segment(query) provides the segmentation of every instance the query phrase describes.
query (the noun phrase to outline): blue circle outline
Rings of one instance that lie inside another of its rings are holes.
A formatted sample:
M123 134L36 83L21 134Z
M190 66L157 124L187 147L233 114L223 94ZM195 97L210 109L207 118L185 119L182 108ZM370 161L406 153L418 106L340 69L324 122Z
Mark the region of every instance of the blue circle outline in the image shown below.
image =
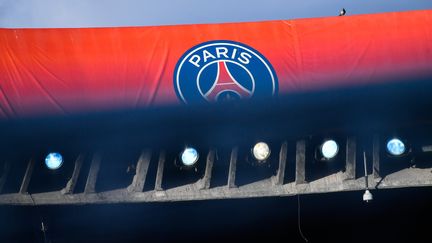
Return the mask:
M273 75L274 79L274 92L273 96L277 96L278 92L278 78L274 69L270 62L269 62L267 58L254 48L253 48L246 44L240 42L228 40L211 40L213 41L209 41L201 43L190 48L179 58L176 64L173 75L173 81L175 92L177 96L177 98L181 100L183 104L187 104L187 102L181 98L181 96L179 92L180 87L177 87L176 77L177 75L178 69L180 65L186 56L193 52L193 50L200 48L201 46L222 42L239 45L239 46L243 46L250 49L251 50L258 56L262 58L266 63Z

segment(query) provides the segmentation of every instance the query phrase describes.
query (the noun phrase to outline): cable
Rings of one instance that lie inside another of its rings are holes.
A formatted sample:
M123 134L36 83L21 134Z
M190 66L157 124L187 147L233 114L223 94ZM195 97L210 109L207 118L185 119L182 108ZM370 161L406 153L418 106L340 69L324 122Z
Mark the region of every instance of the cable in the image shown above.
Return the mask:
M297 221L298 225L298 228L300 236L302 237L305 242L308 242L308 240L304 235L301 229L301 215L300 211L301 213L300 200L300 196L298 193L297 197L298 201L298 223Z
M48 238L47 240L46 233L47 229L43 221L42 216L42 215L38 209L37 205L36 205L34 200L31 194L30 193L28 194L32 202L33 208L34 206L37 212L40 220L41 226L41 230L43 233L44 243L49 243Z
M368 186L368 177L367 168L366 157L366 153L364 150L363 154L364 164L365 178L365 182L366 190L369 189Z
M364 162L365 178L365 193L363 195L363 201L368 202L372 200L373 200L373 196L371 192L370 194L368 180L367 166L366 159L366 153L364 150L363 155Z

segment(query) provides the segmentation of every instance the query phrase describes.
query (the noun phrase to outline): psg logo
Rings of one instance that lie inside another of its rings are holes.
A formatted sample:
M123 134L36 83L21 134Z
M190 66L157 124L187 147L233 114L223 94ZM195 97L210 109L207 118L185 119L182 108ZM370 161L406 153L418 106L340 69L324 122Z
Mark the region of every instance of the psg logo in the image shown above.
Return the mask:
M278 84L277 77L271 65L264 56L252 48L244 44L236 42L222 40L224 41L212 41L203 43L194 47L189 50L181 57L176 66L174 74L174 87L179 98L185 103L199 103L216 102L243 99L251 99L271 97L277 94L278 88Z

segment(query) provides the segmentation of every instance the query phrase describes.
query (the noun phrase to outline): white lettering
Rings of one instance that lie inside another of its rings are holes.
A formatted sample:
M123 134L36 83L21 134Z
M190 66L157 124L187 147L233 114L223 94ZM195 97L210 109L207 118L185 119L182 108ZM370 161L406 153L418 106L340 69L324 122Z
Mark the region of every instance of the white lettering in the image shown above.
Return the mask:
M232 56L231 54L231 59L235 59L236 54L237 52L237 50L236 47L233 51Z
M216 57L206 50L204 50L203 53L204 62L207 62L208 57L209 58L216 59Z
M243 52L239 55L241 56L237 59L242 63L245 64L245 65L249 63L251 58L253 57L249 54L245 52Z
M225 58L228 58L227 52L228 54L228 49L225 47L216 47L216 54L218 58L221 58L222 54Z
M199 55L196 54L192 56L188 61L195 66L199 68L200 67L199 63L201 59Z

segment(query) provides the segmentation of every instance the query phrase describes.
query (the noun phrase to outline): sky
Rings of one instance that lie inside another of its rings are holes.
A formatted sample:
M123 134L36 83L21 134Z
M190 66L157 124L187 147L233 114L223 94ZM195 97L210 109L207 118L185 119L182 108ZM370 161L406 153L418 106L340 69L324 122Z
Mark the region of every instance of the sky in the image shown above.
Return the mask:
M338 15L341 8L345 8L348 15L357 14L426 9L432 9L432 0L426 0L221 0L215 1L201 0L75 0L0 0L0 27L14 28L77 27L138 26L172 25L179 24L212 23L256 21L331 16Z

